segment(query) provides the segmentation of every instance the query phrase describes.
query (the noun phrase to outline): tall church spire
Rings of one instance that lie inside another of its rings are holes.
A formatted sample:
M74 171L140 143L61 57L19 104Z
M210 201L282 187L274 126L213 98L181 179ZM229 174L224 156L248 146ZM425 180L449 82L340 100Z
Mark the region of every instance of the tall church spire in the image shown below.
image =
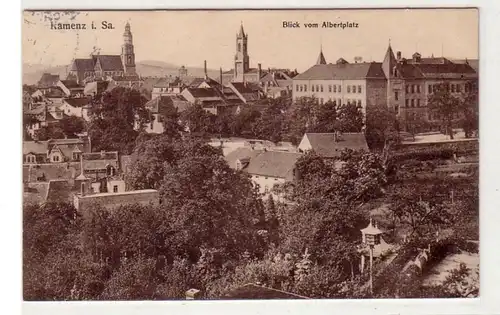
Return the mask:
M382 65L382 69L387 79L391 77L394 66L396 66L397 62L389 40L389 45L386 52Z
M238 37L242 38L245 37L245 34L242 21L241 22L240 27L238 35Z
M319 55L316 63L317 65L322 64L327 64L327 63L322 51L322 44L320 48L320 53Z
M248 34L245 34L242 23L240 26L239 32L236 37L236 52L234 60L235 64L234 69L234 81L239 82L244 82L244 74L250 69L249 64L248 45L247 47L248 41Z
M123 34L123 39L122 52L121 57L124 70L124 75L136 75L135 62L135 56L133 42L133 37L131 31L130 24L128 21L125 26L125 30Z

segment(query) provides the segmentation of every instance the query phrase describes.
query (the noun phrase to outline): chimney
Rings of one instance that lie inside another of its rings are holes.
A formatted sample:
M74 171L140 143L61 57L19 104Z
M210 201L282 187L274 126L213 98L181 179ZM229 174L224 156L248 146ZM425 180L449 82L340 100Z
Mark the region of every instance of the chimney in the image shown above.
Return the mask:
M81 185L81 195L82 197L85 196L85 182L82 182Z
M223 77L222 72L223 74L222 69L220 66L220 83L222 87L223 83Z
M401 55L402 57L401 52L402 51L397 51L397 61L399 62L401 59Z
M262 72L261 63L258 63L258 74L259 80L262 76Z
M186 300L192 300L199 299L201 295L200 290L192 288L193 289L190 289L185 292Z
M205 79L208 79L207 68L207 62L208 61L204 60L204 71Z

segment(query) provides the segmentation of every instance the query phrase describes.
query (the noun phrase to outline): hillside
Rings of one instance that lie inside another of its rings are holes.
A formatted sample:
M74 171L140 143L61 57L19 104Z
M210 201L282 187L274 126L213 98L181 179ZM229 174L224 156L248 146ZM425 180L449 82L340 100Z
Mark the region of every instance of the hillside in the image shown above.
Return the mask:
M141 61L136 63L137 71L142 77L153 77L174 76L178 76L178 70L180 66L158 61ZM67 66L63 65L55 66L47 66L39 64L29 64L25 63L23 66L23 84L36 84L44 72L47 72L53 74L59 74L63 79L67 74ZM188 67L188 76L204 76L204 69L201 67ZM216 80L219 75L219 70L208 69L208 75Z

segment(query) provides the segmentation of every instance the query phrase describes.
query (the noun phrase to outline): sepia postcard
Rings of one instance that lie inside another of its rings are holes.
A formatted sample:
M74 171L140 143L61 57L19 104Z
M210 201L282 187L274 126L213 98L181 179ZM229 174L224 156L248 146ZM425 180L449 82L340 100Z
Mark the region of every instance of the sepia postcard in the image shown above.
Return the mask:
M407 9L74 11L23 11L22 32L23 297L25 301L95 301L176 300L477 298L479 292L479 13L477 8Z

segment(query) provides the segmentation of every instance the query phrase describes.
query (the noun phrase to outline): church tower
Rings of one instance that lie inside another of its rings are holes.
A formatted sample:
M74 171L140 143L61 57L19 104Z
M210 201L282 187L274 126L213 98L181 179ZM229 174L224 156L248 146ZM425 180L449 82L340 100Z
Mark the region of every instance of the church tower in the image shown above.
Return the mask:
M244 31L243 26L241 23L239 32L236 37L236 48L234 72L234 81L239 82L244 82L244 73L249 70L249 64L248 45L247 47L248 39L248 35Z
M135 57L134 50L132 34L130 30L130 24L127 22L123 36L124 44L123 42L121 57L124 70L124 76L131 76L136 75Z

